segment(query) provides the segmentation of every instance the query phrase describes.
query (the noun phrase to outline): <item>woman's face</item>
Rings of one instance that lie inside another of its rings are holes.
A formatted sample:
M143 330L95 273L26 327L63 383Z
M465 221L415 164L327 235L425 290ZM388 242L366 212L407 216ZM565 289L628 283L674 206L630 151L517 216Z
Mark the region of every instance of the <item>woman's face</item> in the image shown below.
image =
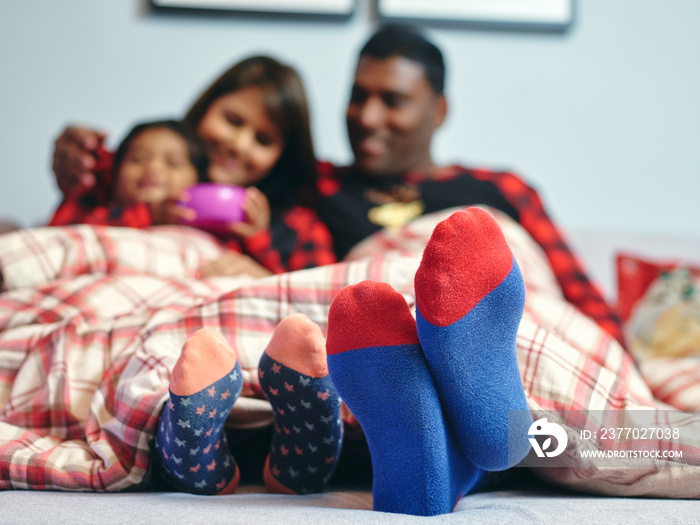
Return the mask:
M228 183L246 187L256 184L266 176L280 158L284 148L284 139L281 135L279 128L269 117L266 110L261 89L255 86L250 86L222 96L211 104L197 126L198 133L206 145L210 158L209 176L213 182Z
M177 133L167 128L149 128L137 135L132 141L124 155L118 170L117 179L117 198L124 204L144 203L151 205L160 204L169 199L176 199L183 190L197 182L197 171L190 159L187 141Z

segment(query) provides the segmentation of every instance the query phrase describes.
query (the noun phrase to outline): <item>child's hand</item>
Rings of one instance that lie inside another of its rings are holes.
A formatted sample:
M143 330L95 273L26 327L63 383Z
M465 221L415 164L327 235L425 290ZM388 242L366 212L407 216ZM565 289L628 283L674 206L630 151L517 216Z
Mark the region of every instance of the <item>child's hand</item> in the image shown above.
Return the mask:
M249 256L229 250L227 250L220 258L212 262L205 264L200 270L201 278L208 278L226 276L235 276L243 274L249 275L255 278L268 276L273 274L271 272L259 264Z
M246 189L246 197L243 205L243 209L245 218L243 222L229 224L229 227L232 232L244 238L252 237L259 232L268 228L270 221L270 209L268 200L262 192L253 186Z
M154 219L154 223L161 224L181 224L185 221L192 221L196 219L196 213L194 209L182 205L184 201L186 204L187 193L183 192L184 193L175 199L169 199L162 204L160 213L158 214L159 222L156 222L156 214L154 210L152 210Z

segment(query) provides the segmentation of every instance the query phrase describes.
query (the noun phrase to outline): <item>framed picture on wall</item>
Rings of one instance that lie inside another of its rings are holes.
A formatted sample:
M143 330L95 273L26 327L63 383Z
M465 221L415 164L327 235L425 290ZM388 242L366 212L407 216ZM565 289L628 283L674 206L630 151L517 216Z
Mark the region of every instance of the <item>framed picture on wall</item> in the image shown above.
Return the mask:
M398 21L433 22L441 24L467 25L500 28L564 31L573 23L574 9L573 0L378 0L378 14L383 21Z
M256 14L280 14L303 15L338 16L347 17L353 13L355 5L355 0L150 0L151 4L156 8L192 9L202 11L227 11Z

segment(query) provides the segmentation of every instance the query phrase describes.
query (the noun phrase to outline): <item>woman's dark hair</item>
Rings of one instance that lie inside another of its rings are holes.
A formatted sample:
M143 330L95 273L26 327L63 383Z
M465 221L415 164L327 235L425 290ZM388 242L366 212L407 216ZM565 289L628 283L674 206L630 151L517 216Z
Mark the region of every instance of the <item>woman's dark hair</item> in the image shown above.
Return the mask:
M360 51L360 57L365 56L378 59L384 59L394 56L404 57L421 65L426 79L433 89L436 95L443 95L445 80L445 66L442 53L434 44L421 35L418 29L410 26L392 24L381 27L370 38Z
M209 158L205 147L202 141L199 137L189 125L183 121L166 119L168 120L149 121L137 124L129 132L121 142L114 155L112 171L115 184L118 177L119 168L126 153L134 140L143 132L150 129L168 129L174 132L180 136L186 141L188 148L189 158L191 162L196 169L198 182L204 182L208 181L208 176Z
M316 169L316 161L311 134L308 104L304 88L299 76L294 69L266 56L254 56L237 63L221 75L194 103L184 119L188 123L195 129L213 102L223 96L247 87L258 87L262 91L265 107L269 117L279 128L284 141L284 148L280 157L267 176L256 185L266 196L273 208L284 208L295 202L312 198L315 189Z

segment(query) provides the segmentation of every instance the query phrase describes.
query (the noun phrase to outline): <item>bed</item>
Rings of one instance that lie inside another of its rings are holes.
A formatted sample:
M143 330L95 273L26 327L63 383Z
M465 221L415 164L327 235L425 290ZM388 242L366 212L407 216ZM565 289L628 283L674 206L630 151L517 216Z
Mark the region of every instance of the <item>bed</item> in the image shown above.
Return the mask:
M660 460L652 464L618 463L611 467L583 462L572 453L564 452L559 467L524 469L500 490L464 497L451 515L422 518L373 512L369 486L333 486L321 495L289 496L267 494L259 484L244 485L232 496L206 497L150 490L149 450L161 408L167 397L169 373L186 338L201 326L219 329L236 349L249 391L255 392L258 359L279 320L295 312L305 313L325 331L328 306L335 293L345 286L366 279L386 281L413 303L413 279L427 235L445 214L421 218L400 230L382 232L355 248L344 263L256 280L244 277L197 281L196 268L221 254L219 245L205 233L182 227L158 227L146 230L85 226L33 229L7 233L0 237L0 267L3 282L0 297L0 489L1 523L92 523L97 519L114 523L192 521L238 523L324 522L408 523L419 520L538 523L555 517L560 522L629 523L630 513L660 522L690 522L695 520L694 501L700 494L700 416L700 365L692 352L672 357L642 352L633 356L564 301L540 249L516 223L493 211L521 267L527 286L527 305L518 336L518 358L532 416L557 422L566 430L572 449L603 446L580 433L595 421L570 420L572 409L582 413L643 411L664 418L682 429L682 439L649 441L644 445L683 453L683 457ZM264 401L247 396L238 402L228 421L232 425L256 425L270 416ZM593 250L605 249L599 238L584 235L572 240L588 261L602 260ZM594 268L593 275L604 281L612 263ZM653 257L653 246L642 247Z

